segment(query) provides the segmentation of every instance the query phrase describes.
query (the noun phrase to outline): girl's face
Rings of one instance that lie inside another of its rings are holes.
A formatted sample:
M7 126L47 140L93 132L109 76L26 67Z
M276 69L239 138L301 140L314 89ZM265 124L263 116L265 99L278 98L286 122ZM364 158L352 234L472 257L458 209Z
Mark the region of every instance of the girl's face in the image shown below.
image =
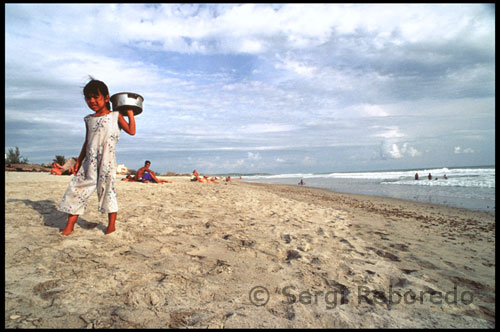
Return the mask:
M107 109L106 103L109 102L109 96L104 97L99 91L98 94L92 94L92 93L86 96L85 97L88 107L97 113L101 112L105 112Z

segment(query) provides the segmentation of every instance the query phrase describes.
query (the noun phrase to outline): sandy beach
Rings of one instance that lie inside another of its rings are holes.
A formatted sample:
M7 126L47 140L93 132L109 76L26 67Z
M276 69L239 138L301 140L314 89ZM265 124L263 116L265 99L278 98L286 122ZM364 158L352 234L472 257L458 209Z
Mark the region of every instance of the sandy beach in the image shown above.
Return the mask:
M393 199L337 193L307 187L246 183L238 180L228 183L193 183L186 177L161 177L174 182L165 184L149 184L118 181L116 189L120 209L114 234L104 235L108 216L97 212L97 195L93 196L70 237L59 235L66 222L66 215L56 210L71 177L27 172L5 172L5 328L377 328L494 328L495 321L495 217L487 213Z

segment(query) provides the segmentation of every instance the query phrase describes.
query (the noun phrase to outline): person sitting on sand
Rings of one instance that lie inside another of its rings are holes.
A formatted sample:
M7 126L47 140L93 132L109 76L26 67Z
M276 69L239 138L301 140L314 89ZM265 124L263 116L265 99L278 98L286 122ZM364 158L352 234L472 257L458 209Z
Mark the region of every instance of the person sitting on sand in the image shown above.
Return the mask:
M52 163L53 167L50 172L50 174L57 175L70 175L72 174L70 168L66 168L57 163Z
M152 163L148 160L145 161L145 166L139 169L136 174L133 178L133 180L147 183L151 182L158 183L171 183L171 181L160 179L158 179L153 171L149 169L150 164Z
M225 179L226 182L231 182L232 181L230 176L227 176Z
M302 178L298 184L299 185L306 185L306 184L303 180Z
M50 172L50 174L57 175L62 175L64 171L64 167L57 163L53 163L52 165L53 167Z

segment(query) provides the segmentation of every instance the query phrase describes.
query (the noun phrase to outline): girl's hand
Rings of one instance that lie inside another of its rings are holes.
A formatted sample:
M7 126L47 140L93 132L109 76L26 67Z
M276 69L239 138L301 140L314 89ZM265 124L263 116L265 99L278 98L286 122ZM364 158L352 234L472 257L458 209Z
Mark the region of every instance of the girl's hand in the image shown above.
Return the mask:
M127 110L126 110L129 121L130 122L127 122L121 112L119 114L118 121L120 128L124 130L126 132L131 135L135 135L136 131L135 121L134 114L133 110L129 109Z
M79 160L78 159L72 168L70 168L70 172L74 175L76 175L76 173L77 173L79 169L81 164Z

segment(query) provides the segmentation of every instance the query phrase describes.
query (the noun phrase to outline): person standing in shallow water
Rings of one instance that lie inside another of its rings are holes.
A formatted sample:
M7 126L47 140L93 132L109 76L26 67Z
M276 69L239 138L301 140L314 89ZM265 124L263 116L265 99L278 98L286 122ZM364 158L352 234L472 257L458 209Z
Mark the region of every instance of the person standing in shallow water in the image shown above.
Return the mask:
M67 235L72 233L76 222L79 216L84 213L89 198L97 189L98 201L98 210L103 213L108 213L108 226L105 234L114 233L118 207L115 190L116 170L116 163L115 148L120 136L121 129L131 135L135 135L136 129L133 110L126 110L128 123L120 112L111 112L110 108L108 87L102 82L92 79L84 88L83 92L88 106L94 113L87 115L84 119L86 127L86 137L80 154L75 164L70 171L75 175L71 180L61 202L58 207L59 211L68 213L67 224L60 234Z

